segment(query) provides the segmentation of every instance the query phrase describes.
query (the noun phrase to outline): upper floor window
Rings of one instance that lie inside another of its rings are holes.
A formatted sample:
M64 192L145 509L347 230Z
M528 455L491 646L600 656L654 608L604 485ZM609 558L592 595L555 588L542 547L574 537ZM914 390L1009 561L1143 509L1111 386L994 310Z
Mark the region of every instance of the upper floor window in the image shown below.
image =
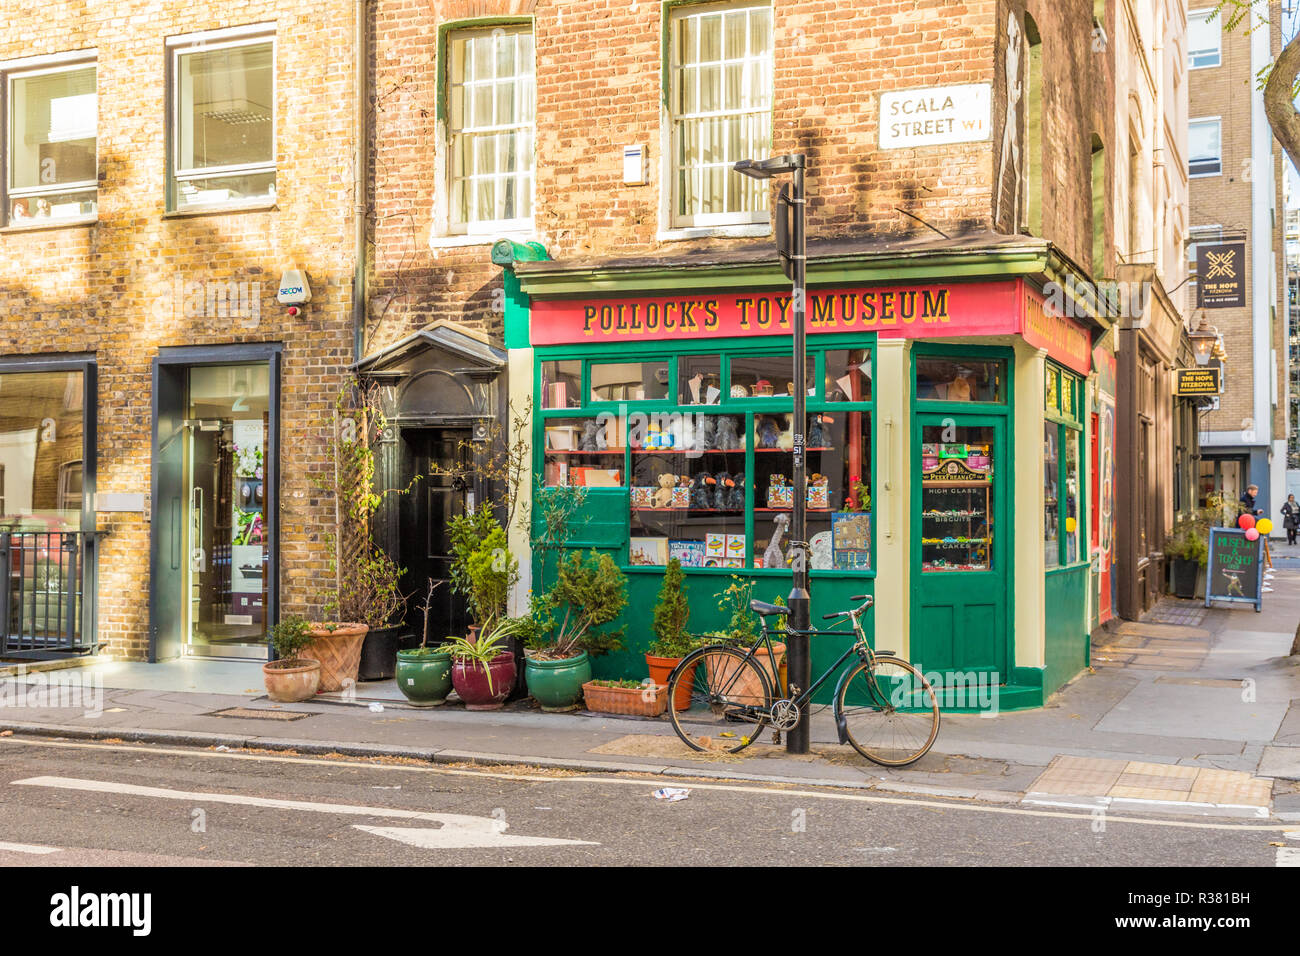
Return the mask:
M38 224L63 220L93 219L97 211L97 109L95 64L84 60L3 72L7 106L4 126L7 163L4 207L8 225Z
M212 207L272 204L276 199L275 40L265 29L244 29L169 40L172 96L170 181L168 208L176 212Z
M670 21L669 107L672 137L670 170L673 226L704 226L768 221L768 186L763 182L744 177L731 170L736 161L747 158L763 159L770 153L772 134L773 70L772 16L770 6L733 6L701 5L676 8Z
M456 32L449 39L449 232L471 234L531 228L533 211L535 103L534 37L528 25Z
M1220 117L1190 120L1188 130L1189 176L1219 175L1222 171L1221 128Z
M1188 31L1189 69L1220 66L1221 61L1221 28L1220 17L1214 15L1217 7L1188 13Z

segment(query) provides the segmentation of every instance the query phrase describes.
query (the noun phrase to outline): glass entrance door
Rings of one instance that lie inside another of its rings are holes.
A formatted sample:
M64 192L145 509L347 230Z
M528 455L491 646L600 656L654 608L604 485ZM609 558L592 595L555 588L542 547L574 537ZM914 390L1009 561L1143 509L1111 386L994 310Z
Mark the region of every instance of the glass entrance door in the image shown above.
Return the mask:
M916 513L913 525L913 605L910 660L924 671L955 671L997 674L1000 683L1007 679L1007 589L1011 526L1006 508L1004 426L999 418L957 425L951 416L918 415L914 472Z
M182 439L183 572L181 600L183 604L183 653L189 656L266 658L266 615L270 524L267 520L266 461L269 424L269 367L265 364L247 365L196 366L188 369Z

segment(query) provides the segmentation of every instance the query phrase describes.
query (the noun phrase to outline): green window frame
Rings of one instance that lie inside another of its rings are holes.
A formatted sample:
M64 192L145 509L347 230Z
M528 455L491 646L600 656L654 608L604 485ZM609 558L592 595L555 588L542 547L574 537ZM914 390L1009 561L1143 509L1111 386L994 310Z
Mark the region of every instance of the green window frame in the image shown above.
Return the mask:
M1046 529L1056 528L1055 541L1050 534L1046 536L1045 561L1047 570L1077 566L1088 560L1085 550L1086 502L1085 459L1083 416L1084 380L1078 375L1051 362L1046 362L1043 395L1044 409L1044 456L1048 466L1045 482ZM1047 490L1053 486L1057 489L1054 504ZM1074 519L1074 528L1070 529L1070 519Z
M746 436L743 457L746 480L743 517L746 548L743 567L685 569L688 573L723 574L790 575L789 569L755 567L755 504L767 491L754 486L755 456L767 451L756 449L755 420L767 414L789 414L793 409L793 396L730 396L730 364L737 359L791 357L792 338L766 338L752 347L739 346L734 338L684 343L656 343L637 348L620 345L538 347L535 354L533 457L535 487L547 488L547 458L563 459L546 447L548 423L613 416L618 445L609 449L600 467L621 470L618 486L588 488L591 505L605 514L620 501L624 510L621 542L615 549L624 570L662 573L662 565L630 565L629 543L632 539L631 481L635 455L647 453L630 447L627 416L641 411L663 415L722 414L742 417L741 433ZM870 474L861 477L872 495L876 488L875 420L876 336L848 333L820 335L809 347L807 414L840 413L847 419L835 426L848 429L847 415L865 413ZM591 370L595 365L668 361L667 398L656 399L594 400L591 389ZM871 397L855 401L831 400L827 393L827 354L845 350L868 350ZM715 404L685 404L680 402L680 359L692 356L719 356L720 396ZM582 362L579 404L561 408L544 408L543 366L556 361ZM812 569L813 576L854 576L874 579L876 554L874 525L868 569ZM587 546L588 539L577 530L573 546ZM829 513L823 530L810 522L809 534L831 528ZM810 456L808 475L817 471L817 462ZM788 537L782 544L788 553Z

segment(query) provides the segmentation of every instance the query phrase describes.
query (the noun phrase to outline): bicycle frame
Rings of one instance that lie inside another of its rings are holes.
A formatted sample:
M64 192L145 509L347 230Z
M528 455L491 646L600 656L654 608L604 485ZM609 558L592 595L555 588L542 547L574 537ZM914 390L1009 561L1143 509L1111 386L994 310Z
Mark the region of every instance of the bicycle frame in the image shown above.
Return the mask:
M854 642L824 673L792 700L795 705L802 709L816 691L856 652L868 665L874 658L875 654L867 642L856 611L849 611L848 616L851 623L851 631L835 628L792 631L789 627L782 627L779 633L795 633L811 637L820 636L846 636L851 633L855 638ZM765 617L762 630L758 638L746 653L745 661L754 660L757 667L757 651L762 646L766 646L769 661L776 661L771 639L772 632ZM872 691L884 706L889 704L883 696L872 680ZM788 688L777 687L778 700L783 698Z

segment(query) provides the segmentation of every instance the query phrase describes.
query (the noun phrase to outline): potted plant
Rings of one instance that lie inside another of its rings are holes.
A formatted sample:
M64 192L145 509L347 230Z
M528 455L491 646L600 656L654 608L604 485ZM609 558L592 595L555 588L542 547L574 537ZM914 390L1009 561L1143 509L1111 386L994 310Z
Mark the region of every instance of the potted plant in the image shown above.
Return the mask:
M499 710L513 686L517 674L514 656L506 644L507 637L519 626L518 619L509 619L479 633L476 642L463 637L450 637L443 649L449 653L453 661L451 672L453 686L468 710Z
M270 628L270 637L278 659L263 665L264 682L270 699L279 702L296 702L310 699L317 693L320 676L320 665L318 661L300 657L300 653L311 644L313 639L306 621L302 617L292 615L283 618Z
M396 651L396 682L399 689L411 704L418 707L430 707L442 705L452 688L452 657L446 646L428 646L428 619L434 590L444 582L429 579L424 603L420 606L423 613L423 626L421 642L418 647Z
M747 653L758 639L756 617L750 606L753 596L753 583L733 574L731 585L715 595L722 610L729 615L729 628L713 635L719 642L730 644ZM755 662L766 670L771 679L774 692L784 697L786 644L772 640L772 652L776 659L771 661L767 646L761 645L755 649ZM737 693L750 694L756 699L761 698L761 687L738 687ZM711 683L726 682L726 673L711 674ZM733 663L728 659L719 661L719 666L725 669L739 666L739 661ZM773 603L784 606L784 599L778 596Z
M1165 549L1166 556L1171 559L1171 573L1174 596L1188 599L1195 598L1202 569L1208 561L1208 529L1203 534L1201 526L1202 519L1199 514L1178 520Z
M322 666L322 690L338 690L360 680L382 680L394 677L396 654L408 630L399 623L407 602L398 585L403 571L372 538L373 519L388 494L410 489L374 490L375 456L370 442L382 434L387 424L376 388L352 381L341 390L335 404L327 445L332 469L314 483L334 502L334 523L323 537L330 549L330 585L322 596L324 612L333 623L314 624Z
M630 716L657 717L665 711L667 699L666 687L649 679L639 680L592 680L581 685L587 709L594 712Z
M593 550L587 555L575 550L559 561L555 583L542 599L535 601L530 617L533 621L544 620L546 626L533 630L526 651L526 677L530 693L547 711L575 709L584 684L591 679L591 657L622 649L623 628L609 630L605 627L619 616L627 604L627 579L612 558ZM552 629L549 624L562 613L559 624Z
M672 671L694 646L694 641L686 629L690 613L684 582L684 573L679 559L673 557L667 566L654 610L652 627L654 638L645 654L650 680L655 684L666 685ZM690 681L683 681L678 687L674 703L675 710L684 710L689 707Z

